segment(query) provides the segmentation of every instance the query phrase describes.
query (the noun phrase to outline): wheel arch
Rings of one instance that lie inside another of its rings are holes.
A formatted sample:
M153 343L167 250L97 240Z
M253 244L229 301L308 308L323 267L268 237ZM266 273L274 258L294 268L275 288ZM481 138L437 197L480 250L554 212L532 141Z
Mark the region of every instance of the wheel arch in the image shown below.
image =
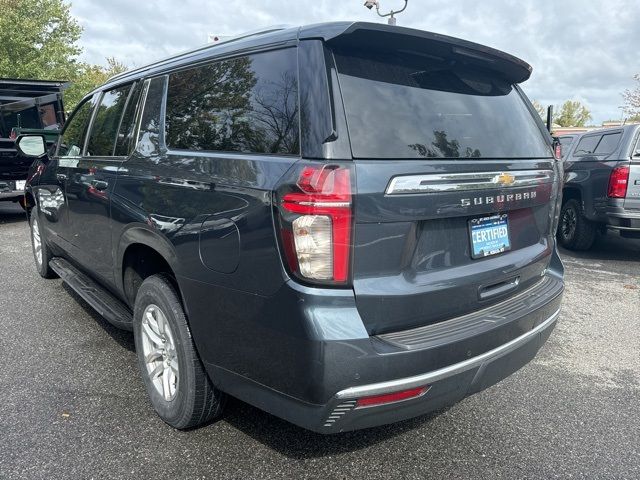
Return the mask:
M566 185L563 189L563 197L562 202L563 204L572 199L576 199L577 201L582 202L582 192L581 188L575 185Z
M135 294L139 285L131 282L141 281L151 275L159 273L167 273L173 278L184 307L186 308L178 280L179 266L175 249L167 238L145 226L134 226L127 229L121 236L117 245L116 253L115 278L118 288L127 302L131 307L135 299ZM127 269L132 269L140 278L127 278Z

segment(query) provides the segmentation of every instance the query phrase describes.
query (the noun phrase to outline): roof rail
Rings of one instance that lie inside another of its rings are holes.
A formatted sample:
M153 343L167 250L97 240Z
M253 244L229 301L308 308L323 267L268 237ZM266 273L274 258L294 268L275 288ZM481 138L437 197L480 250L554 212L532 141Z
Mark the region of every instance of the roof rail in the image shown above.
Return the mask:
M203 45L194 49L188 50L160 60L156 62L112 76L108 79L107 83L130 75L135 73L139 73L165 64L190 54L216 47L220 45L229 43L251 37L265 34L283 30L291 27L291 25L285 25L283 24L246 32L212 44Z

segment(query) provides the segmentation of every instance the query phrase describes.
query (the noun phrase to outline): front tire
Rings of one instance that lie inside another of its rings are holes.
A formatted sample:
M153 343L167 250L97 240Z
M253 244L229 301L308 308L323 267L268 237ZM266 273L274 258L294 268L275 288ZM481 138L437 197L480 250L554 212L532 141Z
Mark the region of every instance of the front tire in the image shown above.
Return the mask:
M567 249L581 251L590 249L594 242L596 233L596 228L595 224L587 219L584 215L579 201L575 199L569 199L562 207L557 235L560 244Z
M157 414L168 424L178 429L185 429L201 425L219 416L222 412L226 396L212 385L197 354L183 308L176 290L169 276L162 274L147 277L138 290L135 302L133 323L136 352L140 371L152 405Z
M37 209L34 209L30 216L30 226L32 250L37 270L40 276L47 279L56 278L57 276L54 271L50 268L49 263L53 256L40 227L40 223L38 218Z

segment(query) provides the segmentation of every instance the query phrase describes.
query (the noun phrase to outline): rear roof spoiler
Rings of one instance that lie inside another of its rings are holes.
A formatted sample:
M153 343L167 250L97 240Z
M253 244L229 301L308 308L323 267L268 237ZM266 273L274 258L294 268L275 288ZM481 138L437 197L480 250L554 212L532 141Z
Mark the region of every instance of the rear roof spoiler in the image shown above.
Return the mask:
M299 34L299 39L320 37L330 45L382 50L401 49L427 53L431 55L454 59L464 64L494 71L500 74L510 83L522 83L530 77L532 68L529 64L514 56L493 48L453 37L425 31L382 24L363 22L310 25L302 28Z

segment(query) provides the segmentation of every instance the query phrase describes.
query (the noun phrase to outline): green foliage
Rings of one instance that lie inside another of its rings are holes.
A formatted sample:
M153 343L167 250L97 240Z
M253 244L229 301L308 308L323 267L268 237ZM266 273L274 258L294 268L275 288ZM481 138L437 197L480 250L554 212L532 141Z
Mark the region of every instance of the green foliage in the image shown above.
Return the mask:
M126 70L126 66L112 58L107 58L107 68L78 61L78 56L82 50L78 43L82 33L82 28L70 12L70 5L61 0L0 0L0 77L13 78L51 80L67 80L74 83L64 94L65 108L69 112L86 93L103 83L111 76Z
M65 107L66 111L71 111L87 93L106 82L111 77L127 70L126 66L112 57L107 57L107 68L99 66L83 63L79 65L72 85L66 90L64 95Z
M69 6L61 0L0 0L0 77L43 79L66 79L73 75L78 66L76 58L81 53L81 49L77 44L83 29L70 14Z
M591 118L591 114L588 108L579 101L574 101L568 100L560 107L556 107L555 109L557 113L554 116L554 123L555 123L563 127L583 127Z

